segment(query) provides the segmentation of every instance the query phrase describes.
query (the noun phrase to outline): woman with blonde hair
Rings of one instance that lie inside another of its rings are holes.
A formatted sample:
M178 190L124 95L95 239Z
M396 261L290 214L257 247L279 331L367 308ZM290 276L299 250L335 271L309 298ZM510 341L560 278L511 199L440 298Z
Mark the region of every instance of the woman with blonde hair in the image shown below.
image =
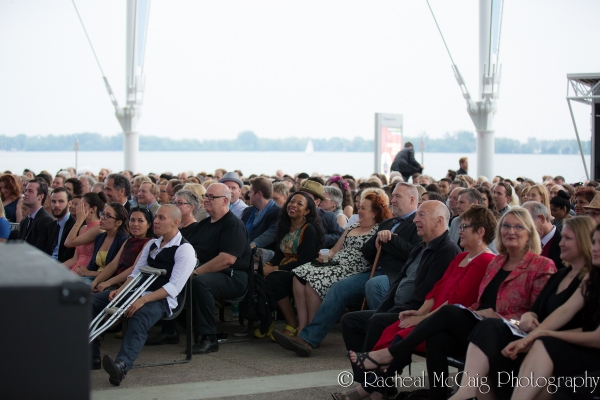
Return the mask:
M183 190L189 190L197 196L199 200L199 204L198 208L194 210L194 217L196 221L200 221L209 216L208 215L203 205L206 189L202 184L191 183L187 183L183 186Z
M550 278L530 310L522 315L518 327L525 332L530 332L536 328L551 314L571 297L579 287L583 278L592 267L592 243L590 233L594 230L595 224L590 217L579 216L565 221L561 243L561 258L566 267L561 269ZM464 370L467 377L463 377L465 383L472 377L489 377L485 390L489 387L500 398L509 398L513 389L512 385L498 385L498 377L517 374L523 358L511 359L503 356L501 352L510 343L521 338L512 333L511 329L501 319L487 319L478 324L471 335ZM472 387L460 387L452 399L469 399L478 395L481 389L472 384ZM582 322L581 314L577 314L562 330L576 329L581 326Z
M500 220L496 231L498 255L492 260L479 287L477 301L468 308L451 305L442 306L432 315L418 324L411 333L400 341L392 344L389 348L367 353L356 353L350 350L348 354L356 377L365 376L364 371L377 370L379 375L392 376L411 363L411 356L413 349L426 340L428 376L439 376L444 382L448 377L447 356L463 357L467 349L470 335L481 320L488 318L518 319L531 308L547 281L556 270L554 263L549 259L540 255L542 249L540 239L530 214L523 207L514 207L504 213ZM430 399L447 399L447 388L443 385L430 385Z
M550 211L550 201L549 203L550 198L549 193L547 189L544 185L539 184L535 184L529 188L527 196L528 196L528 201L534 201L542 203Z

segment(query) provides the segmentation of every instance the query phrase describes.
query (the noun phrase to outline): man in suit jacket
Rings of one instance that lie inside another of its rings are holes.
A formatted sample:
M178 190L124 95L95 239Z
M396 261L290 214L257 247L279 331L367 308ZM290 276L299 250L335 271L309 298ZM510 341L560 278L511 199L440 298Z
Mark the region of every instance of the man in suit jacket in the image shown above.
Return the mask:
M72 199L71 195L65 187L55 189L51 195L51 208L52 214L56 220L49 228L49 235L45 252L60 262L66 261L74 256L75 248L68 248L63 245L76 220L69 212L69 208L72 203Z
M104 191L110 203L111 202L116 202L124 206L129 214L131 206L129 200L131 193L131 186L130 181L122 174L114 173L109 175L105 180L104 185Z
M561 233L550 221L550 216L547 208L541 203L534 201L528 201L522 205L530 214L540 238L542 246L542 251L541 255L550 259L554 262L557 269L564 267L564 266L560 257L560 249L559 244L562 238Z
M382 222L379 226L377 235L371 238L363 247L362 252L366 260L374 262L377 252L381 248L378 270L382 275L375 276L366 283L365 290L365 295L369 309L376 309L384 298L391 285L399 276L411 252L422 240L417 233L417 229L413 221L417 209L418 199L418 191L413 184L402 182L397 184L391 197L392 211L396 217Z
M271 198L273 191L271 182L267 178L259 177L252 182L249 193L252 206L243 209L241 220L245 224L248 235L248 240L251 245L269 249L274 251L277 245L275 242L274 237L269 234L262 236L270 229L274 229L277 225L279 213L281 209ZM268 235L269 239L265 239Z
M392 210L397 217L382 222L379 227L378 234L368 241L363 247L363 255L368 261L374 262L378 247L382 249L379 261L379 266L373 279L370 279L370 271L359 273L336 282L328 291L312 321L295 337L290 338L279 335L274 335L278 343L285 349L295 351L297 355L306 357L310 355L313 349L324 339L331 328L339 319L348 305L362 302L365 295L365 284L376 283L371 291L375 292L380 286L384 288L390 286L389 280L399 275L413 248L421 243L422 239L418 236L416 227L413 222L418 201L418 193L414 185L404 182L397 185L393 193L392 202Z
M391 169L393 171L399 171L402 175L406 182L414 173L421 173L423 170L423 166L417 162L414 156L414 151L413 146L411 142L407 142L404 147L396 156L392 164Z
M42 179L30 180L26 187L22 203L29 207L29 215L23 218L20 224L18 238L34 246L43 251L45 251L47 245L49 229L54 220L42 206L44 203L48 194L48 184Z
M159 187L155 184L151 182L145 182L140 185L140 187L136 195L137 203L138 205L147 207L153 217L154 217L160 206L158 203L157 199L160 193Z

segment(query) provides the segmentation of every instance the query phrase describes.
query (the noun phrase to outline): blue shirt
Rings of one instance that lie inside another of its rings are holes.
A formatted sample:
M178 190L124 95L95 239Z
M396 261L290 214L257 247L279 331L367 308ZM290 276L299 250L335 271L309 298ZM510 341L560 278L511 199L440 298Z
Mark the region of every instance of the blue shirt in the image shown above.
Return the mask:
M68 211L61 220L57 221L56 221L59 225L60 227L58 235L58 240L57 244L53 250L52 255L51 255L54 259L58 259L58 255L59 251L60 243L64 228L66 223L70 217L70 213Z
M11 231L11 227L10 224L6 218L2 217L0 217L0 239L8 239L9 236Z

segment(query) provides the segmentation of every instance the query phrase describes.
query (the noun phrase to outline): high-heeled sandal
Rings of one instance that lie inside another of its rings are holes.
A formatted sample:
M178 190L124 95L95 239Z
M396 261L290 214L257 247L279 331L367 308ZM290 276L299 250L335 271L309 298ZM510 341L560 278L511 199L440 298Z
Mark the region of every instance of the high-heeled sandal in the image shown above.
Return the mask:
M390 363L385 364L378 362L371 357L370 357L368 352L355 352L356 358L355 362L352 361L350 352L348 350L347 355L352 365L364 371L371 371L369 370L377 371L386 372L388 367L390 366ZM368 360L376 366L370 369L365 368L365 361Z
M283 333L290 337L293 337L298 335L298 331L297 328L293 328L292 326L288 325L287 324L283 331L287 331L290 333L281 332ZM272 334L268 335L270 337L271 341L276 342L275 338L274 337Z
M260 328L256 328L254 331L254 336L257 338L263 338L267 336L271 337L274 327L274 320L269 327L266 333L261 333Z
M339 392L331 393L332 398L335 400L360 400L364 399L358 392L358 388L345 392ZM367 398L369 397L368 395Z

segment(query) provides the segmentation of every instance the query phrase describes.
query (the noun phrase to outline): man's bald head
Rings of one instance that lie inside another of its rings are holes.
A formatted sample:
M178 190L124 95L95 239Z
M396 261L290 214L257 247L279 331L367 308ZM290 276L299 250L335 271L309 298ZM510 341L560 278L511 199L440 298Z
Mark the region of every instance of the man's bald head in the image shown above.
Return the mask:
M442 202L435 200L430 200L421 204L417 211L413 222L414 222L417 228L417 233L423 240L426 243L442 235L447 229L450 217L448 209Z
M221 183L214 183L210 185L208 190L207 191L207 195L208 193L219 196L225 196L228 200L228 204L231 200L231 192L230 190L225 184ZM213 189L212 191L209 189Z
M182 217L182 214L180 210L176 205L172 204L164 204L166 205L162 205L159 209L164 209L167 214L170 218L174 220L181 221Z
M163 236L168 236L172 237L177 234L179 223L181 222L182 216L181 211L175 205L169 204L160 206L155 215L153 226L155 235L158 237Z

